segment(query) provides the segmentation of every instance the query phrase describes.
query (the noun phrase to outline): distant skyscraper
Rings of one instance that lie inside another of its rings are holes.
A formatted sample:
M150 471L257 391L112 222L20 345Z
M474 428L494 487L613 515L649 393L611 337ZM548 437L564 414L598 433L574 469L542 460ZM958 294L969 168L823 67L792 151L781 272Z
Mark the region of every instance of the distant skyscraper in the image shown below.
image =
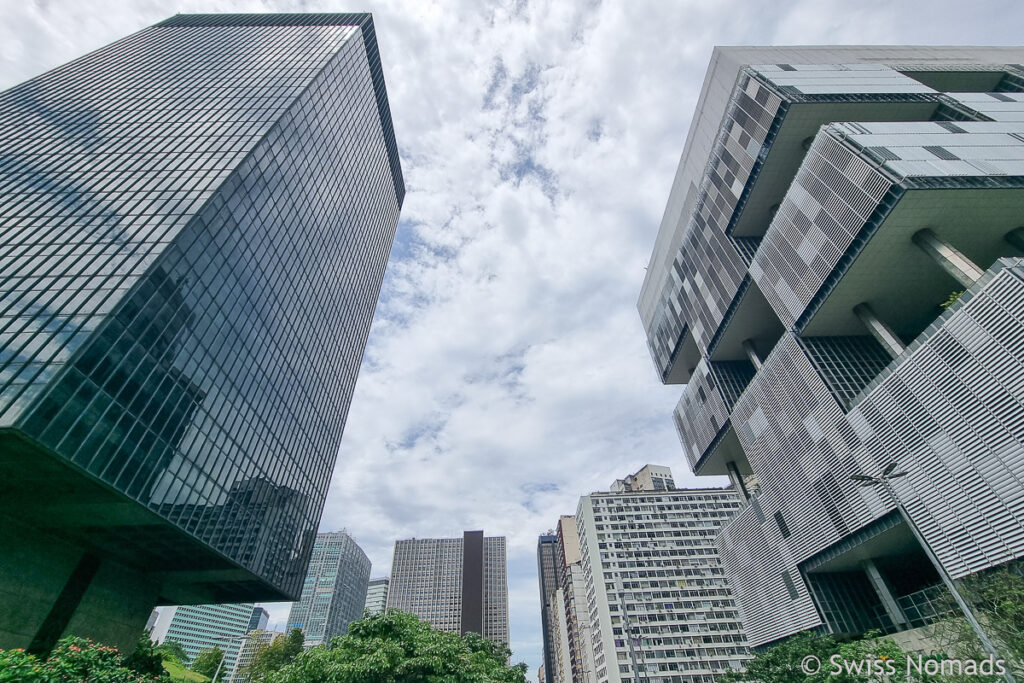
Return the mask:
M539 536L537 549L538 581L540 596L543 652L544 661L543 669L550 673L554 671L553 660L556 645L552 632L552 614L555 592L559 587L556 563L556 545L557 537L550 533Z
M1024 48L1016 47L718 47L712 56L638 302L657 370L664 382L682 385L674 419L688 460L697 475L730 475L745 505L722 529L717 544L743 612L751 646L765 646L804 630L819 629L847 638L872 630L898 634L944 618L945 575L956 579L1024 560L1024 323Z
M0 614L18 615L0 627L0 648L25 647L44 653L67 631L123 647L133 646L154 604L295 599L299 596L405 191L371 16L367 14L178 15L0 94L0 187L0 481L0 555L19 558L17 573L0 575Z
M287 622L287 629L299 628L303 630L306 647L329 643L331 638L347 633L349 623L362 617L366 598L371 564L365 553L345 531L318 534L306 576L300 600L292 605Z
M415 614L442 630L456 633L477 632L492 641L509 644L507 570L504 537L484 537L483 531L466 531L463 538L445 539L411 539L396 541L390 580L387 608Z
M247 630L247 631L258 630L265 630L269 620L269 613L263 607L255 606Z
M223 668L228 679L234 670L238 654L252 618L254 605L250 604L225 604L163 607L150 638L159 643L171 641L181 644L191 662L204 650L219 648L224 654Z
M369 581L364 609L371 614L379 614L384 612L387 604L387 599L390 579L387 577L374 578Z
M551 680L563 683L594 683L595 679L594 653L586 579L584 575L576 517L563 515L559 519L556 538L556 564L559 588L556 594L555 605L558 616L557 636L553 637L557 654L555 666L559 678Z
M588 620L594 671L573 670L573 680L613 683L668 679L682 683L710 682L726 671L740 668L749 657L739 613L714 542L719 529L740 507L740 497L729 489L681 489L655 488L636 483L628 491L596 493L580 498L576 517L582 578L589 605L576 605L578 617ZM645 480L633 475L634 483Z

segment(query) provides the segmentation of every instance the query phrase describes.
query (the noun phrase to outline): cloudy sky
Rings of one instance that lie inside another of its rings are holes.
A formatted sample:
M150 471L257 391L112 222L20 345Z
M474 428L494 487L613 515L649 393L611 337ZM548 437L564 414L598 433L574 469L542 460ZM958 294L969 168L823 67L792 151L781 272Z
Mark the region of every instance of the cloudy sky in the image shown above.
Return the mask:
M541 644L535 552L537 536L575 509L578 497L650 462L674 466L677 483L691 482L669 418L679 390L660 386L648 355L635 303L712 47L717 44L833 44L837 43L1020 44L1024 5L1018 2L829 0L760 3L734 0L583 2L524 0L509 2L260 2L253 0L92 0L0 0L0 87L5 88L176 12L245 11L373 11L408 192L321 529L347 528L369 554L375 575L387 575L395 538L459 535L465 528L508 537L513 661L525 660L535 675ZM273 619L283 623L288 606L272 606Z

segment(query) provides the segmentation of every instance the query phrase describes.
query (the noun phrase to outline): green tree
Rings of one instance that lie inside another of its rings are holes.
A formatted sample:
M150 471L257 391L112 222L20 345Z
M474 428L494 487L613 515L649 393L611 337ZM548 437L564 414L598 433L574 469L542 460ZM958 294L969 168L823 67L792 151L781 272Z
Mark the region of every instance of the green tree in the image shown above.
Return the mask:
M334 638L329 646L312 648L300 654L295 661L267 675L266 683L305 683L309 681L328 681L341 683L525 683L526 664L508 665L509 649L471 633L464 637L438 630L413 615L393 611L388 613L366 617L350 624L348 635Z
M298 628L294 628L285 636L278 636L271 644L259 646L256 651L251 665L241 672L245 680L255 683L267 680L269 675L280 670L291 662L303 651L304 641L303 632Z
M0 650L0 683L64 683L74 681L97 683L166 683L170 680L162 670L157 674L137 672L126 666L126 661L115 648L98 644L86 638L66 637L61 640L46 660L41 660L21 650Z
M920 675L913 671L914 678L908 678L906 654L892 639L875 637L877 633L868 633L865 638L839 643L831 636L804 631L756 655L742 672L728 672L718 679L721 683L857 683L873 680L887 680L893 683L909 683L913 681L936 683L946 680L938 676Z
M182 665L188 665L189 659L184 647L178 642L173 640L166 640L154 649L165 659L170 660Z
M134 651L124 659L124 666L138 673L155 677L159 677L164 674L162 654L157 651L148 631L144 631L140 638Z
M1011 564L969 576L959 582L960 592L971 605L979 622L1013 673L1019 676L1024 675L1024 577L1020 573L1024 568L1019 564ZM945 611L951 616L935 625L935 637L950 656L961 659L982 660L988 656L974 630L961 615L960 609L951 595L946 594Z
M196 657L191 668L192 671L208 677L212 679L218 668L224 655L223 651L218 647L201 651ZM221 673L218 677L218 681L223 676L224 670L221 666Z
M296 656L300 654L304 648L304 634L300 628L293 628L286 637L283 648L285 657L289 663L294 660Z

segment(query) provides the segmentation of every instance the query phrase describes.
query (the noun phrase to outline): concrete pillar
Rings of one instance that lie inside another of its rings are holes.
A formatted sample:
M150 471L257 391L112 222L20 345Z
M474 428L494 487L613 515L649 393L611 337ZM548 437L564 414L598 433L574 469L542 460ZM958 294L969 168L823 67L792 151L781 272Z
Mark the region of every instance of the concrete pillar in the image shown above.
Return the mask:
M1004 239L1019 250L1024 252L1024 227L1018 227L1004 236Z
M751 363L752 363L756 371L762 367L762 360L755 347L751 339L747 339L742 342L742 347Z
M745 500L749 500L751 497L742 477L735 462L733 460L726 463L728 475L735 489L743 496Z
M853 311L865 326L870 333L885 349L893 358L897 357L905 350L905 346L895 332L877 317L871 307L866 303L861 303L854 307Z
M956 279L966 288L971 286L984 274L983 270L951 245L940 238L931 229L923 229L913 235L912 241L927 254L950 275Z
M909 621L900 607L887 582L878 569L873 560L869 559L862 562L862 567L869 581L878 595L888 615L896 627L902 631L910 628Z

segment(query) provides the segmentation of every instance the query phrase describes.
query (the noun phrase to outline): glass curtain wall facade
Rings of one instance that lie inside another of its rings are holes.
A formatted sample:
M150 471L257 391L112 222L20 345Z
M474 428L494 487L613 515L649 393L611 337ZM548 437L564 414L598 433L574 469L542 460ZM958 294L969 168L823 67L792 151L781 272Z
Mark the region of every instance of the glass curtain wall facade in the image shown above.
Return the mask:
M745 503L718 535L721 556L741 606L750 643L759 648L806 629L820 628L844 637L875 629L900 634L939 619L933 596L943 590L939 568L956 579L1018 561L1024 554L1024 458L1020 426L1024 420L1022 333L1024 317L1024 126L1024 48L882 47L716 48L678 170L638 304L657 370L664 382L685 385L674 418L687 459L697 474L728 475ZM884 477L894 472L905 473L889 482L861 486L850 477Z
M366 14L263 15L178 15L0 94L0 450L0 473L10 490L0 497L0 516L8 520L7 553L20 556L22 578L40 568L36 582L0 574L0 617L9 598L31 596L33 617L0 620L0 646L25 646L35 638L43 651L97 586L125 570L133 575L140 604L290 599L300 592L404 195L404 188L371 17ZM56 611L65 616L43 623L66 582L76 585ZM71 549L37 541L43 533L71 540Z
M349 623L362 617L367 595L371 564L365 553L347 533L343 531L318 534L305 579L300 600L292 605L287 622L287 630L301 628L305 636L304 644L308 647L329 643L332 637L347 634Z

